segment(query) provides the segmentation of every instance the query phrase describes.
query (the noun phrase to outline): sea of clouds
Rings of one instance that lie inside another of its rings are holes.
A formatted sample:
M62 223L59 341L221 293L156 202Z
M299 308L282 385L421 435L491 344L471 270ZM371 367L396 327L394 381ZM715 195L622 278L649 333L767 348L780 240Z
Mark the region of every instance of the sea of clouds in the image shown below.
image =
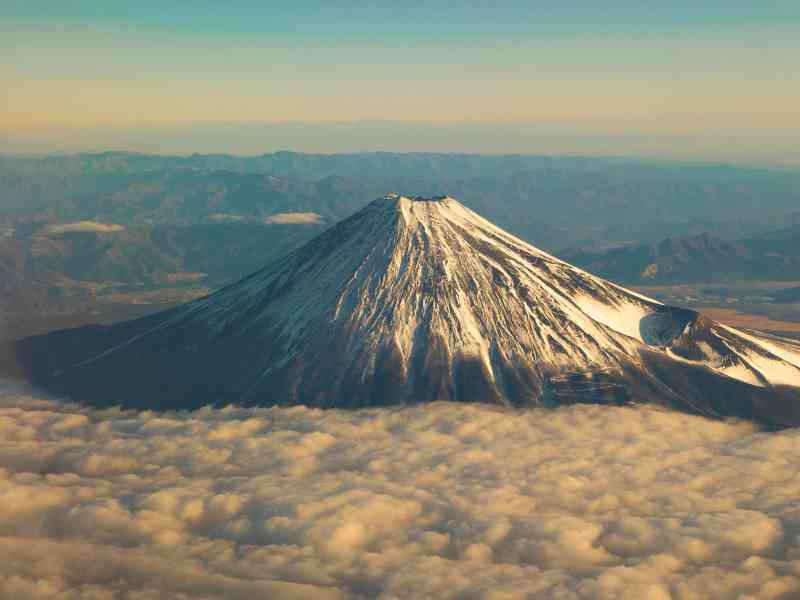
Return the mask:
M295 408L202 410L190 413L142 413L90 410L43 400L8 387L0 391L0 599L121 599L443 598L504 600L514 598L663 600L800 598L800 430L766 434L745 423L713 421L651 408L570 407L556 410L509 411L483 406L442 403L391 409L341 411Z

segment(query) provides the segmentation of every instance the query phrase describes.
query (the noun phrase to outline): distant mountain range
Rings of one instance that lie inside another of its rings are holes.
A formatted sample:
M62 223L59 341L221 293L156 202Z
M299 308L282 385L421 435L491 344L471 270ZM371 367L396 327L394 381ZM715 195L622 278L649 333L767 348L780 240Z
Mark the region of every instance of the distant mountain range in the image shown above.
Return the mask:
M635 244L604 249L586 248L561 252L560 256L574 264L612 280L630 284L668 284L673 283L790 280L800 280L800 227L793 226L737 241L727 241L709 234L689 237L669 238L655 244Z
M24 228L44 223L72 222L85 220L122 225L185 225L215 222L228 216L256 223L274 214L290 212L314 212L327 219L337 220L352 213L364 204L359 199L358 188L342 178L333 176L315 181L300 181L259 174L245 174L226 171L201 171L178 169L126 174L111 174L67 176L33 176L11 175L0 177L0 217L8 227Z
M238 222L184 226L177 225L129 226L110 231L90 229L91 222L83 222L80 228L64 231L42 227L27 235L0 239L0 294L5 312L62 311L73 309L106 292L145 290L190 284L216 288L235 280L258 267L264 262L277 258L312 238L327 226L326 221L313 221L285 224L261 224Z
M800 287L794 287L773 292L773 295L776 301L786 303L800 303Z
M315 212L333 222L354 213L387 189L432 195L448 193L458 196L470 208L481 211L503 227L552 251L594 242L649 242L661 238L711 233L726 239L737 239L800 222L800 172L794 172L611 159L557 157L371 153L338 155L315 155L281 152L259 156L195 155L184 157L112 153L26 158L0 157L0 224L13 227L34 219L52 222L92 220L121 224L198 224L220 214L259 219L279 212Z

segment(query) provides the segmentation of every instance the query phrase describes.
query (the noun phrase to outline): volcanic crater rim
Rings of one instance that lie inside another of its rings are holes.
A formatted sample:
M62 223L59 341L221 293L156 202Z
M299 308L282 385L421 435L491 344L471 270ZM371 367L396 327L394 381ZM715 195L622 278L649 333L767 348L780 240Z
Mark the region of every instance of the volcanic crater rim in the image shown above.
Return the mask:
M408 196L395 193L391 193L384 196L384 200L391 200L400 201L405 200L413 202L443 202L447 200L453 200L449 195L443 195L425 196L421 195L413 196Z

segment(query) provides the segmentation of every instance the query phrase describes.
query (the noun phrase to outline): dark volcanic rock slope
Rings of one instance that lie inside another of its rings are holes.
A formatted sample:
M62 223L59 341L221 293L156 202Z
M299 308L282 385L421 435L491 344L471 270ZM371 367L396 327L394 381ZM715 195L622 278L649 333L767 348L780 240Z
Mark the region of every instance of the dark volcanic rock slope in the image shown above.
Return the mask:
M193 407L208 403L278 404L301 403L324 407L351 407L440 400L495 402L520 406L572 402L653 401L708 415L740 415L779 425L800 424L800 348L790 342L726 328L687 310L668 307L572 267L501 230L451 198L412 198L390 195L376 201L291 254L260 271L208 297L152 317L105 328L80 329L22 341L17 348L19 362L32 378L51 390L83 402L155 408Z

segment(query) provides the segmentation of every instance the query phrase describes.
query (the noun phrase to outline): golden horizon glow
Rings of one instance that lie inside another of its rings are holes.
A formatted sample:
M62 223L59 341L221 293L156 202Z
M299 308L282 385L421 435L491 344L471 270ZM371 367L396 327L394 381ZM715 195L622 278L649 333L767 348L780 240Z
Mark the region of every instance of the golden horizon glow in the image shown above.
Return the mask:
M145 30L99 22L86 27L19 21L0 25L0 75L6 87L0 98L0 151L44 149L60 150L102 146L112 139L133 150L143 146L125 132L146 132L154 141L160 131L291 124L325 128L379 122L437 127L540 127L570 132L573 150L582 152L578 135L661 136L678 145L668 154L694 156L701 145L709 158L729 156L731 138L738 139L740 158L764 156L764 146L774 146L775 159L782 163L791 136L800 137L800 39L795 28L775 25L749 30L596 33L443 39L390 37L386 40L333 39L305 36L222 35L216 32ZM310 132L295 148L338 148L333 139L310 140ZM392 149L392 138L364 144ZM228 139L221 150L247 152ZM480 145L452 149L480 153Z

